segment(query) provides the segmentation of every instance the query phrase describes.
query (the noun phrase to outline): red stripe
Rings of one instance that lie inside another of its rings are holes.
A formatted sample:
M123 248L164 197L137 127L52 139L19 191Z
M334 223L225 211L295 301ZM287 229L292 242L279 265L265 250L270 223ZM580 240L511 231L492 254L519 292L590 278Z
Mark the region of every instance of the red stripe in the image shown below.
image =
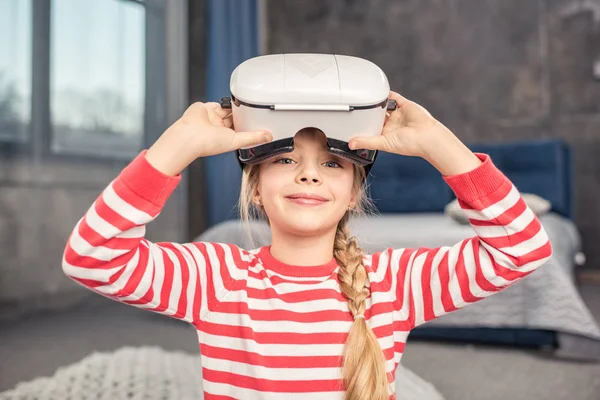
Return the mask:
M126 231L137 225L130 220L116 211L109 207L104 200L103 196L101 196L95 201L94 206L95 210L99 217L108 223L116 228L121 232Z
M441 301L445 312L447 313L456 310L456 308L452 300L449 287L451 277L450 276L450 268L448 260L449 258L449 252L447 250L439 264L438 269L438 275L440 280L441 292Z
M246 291L249 299L254 299L267 300L275 298L291 304L302 303L317 299L334 299L342 303L347 302L347 298L339 292L333 289L320 289L302 290L302 287L310 287L300 284L297 292L278 293L276 289L269 287L259 289L247 286Z
M282 355L272 356L262 355L258 353L211 346L205 344L201 344L200 349L202 356L231 361L272 368L337 368L342 366L342 358L339 356L291 356Z
M482 267L482 262L480 257L481 251L481 241L476 239L472 239L471 243L473 250L475 266L475 280L479 287L483 290L490 292L496 292L502 289L502 287L496 285L489 281L487 277L484 274Z
M228 396L219 395L211 394L205 391L204 392L204 399L207 400L237 400L236 398Z
M394 308L396 310L402 310L404 307L404 293L405 283L406 279L411 279L408 275L410 261L413 254L415 250L409 249L405 249L402 253L400 257L399 264L396 268L397 268L397 279L396 296L396 300ZM412 291L409 295L409 301L412 303L411 299L412 295ZM408 285L410 290L410 280ZM390 253L390 262L392 257Z
M433 249L435 250L428 251L423 265L421 276L421 287L423 302L423 306L425 322L435 318L433 307L433 295L431 289L431 273L433 266L433 260L436 255L439 251L439 249Z
M227 384L242 388L250 389L262 392L295 393L302 393L325 392L341 391L341 380L309 380L305 381L293 380L273 380L260 378L256 378L228 372L216 371L203 367L202 371L203 379L211 382Z
M471 277L469 275L467 271L467 267L465 265L464 255L466 246L469 240L465 240L461 243L456 264L454 268L455 270L455 275L458 281L462 299L466 302L474 302L482 299L482 298L475 296L472 292L470 288ZM472 272L475 274L475 271Z
M462 209L467 209L478 210L480 211L505 199L513 188L513 183L506 178L505 179L504 183L497 189L491 193L487 194L481 198L471 203L467 203L459 198L458 201Z
M122 297L127 296L135 292L140 283L143 276L148 267L149 259L149 252L148 248L144 246L140 246L138 249L139 253L138 263L134 266L127 266L124 268L133 268L133 271L129 279L125 284L121 290L120 289L116 296Z
M253 269L249 268L248 271L248 277L254 279L258 280L262 280L266 279L269 281L269 285L275 287L282 284L290 284L309 285L313 285L321 283L325 280L326 276L322 279L306 280L299 281L291 278L287 279L277 275L273 275L269 276L263 266L258 266L259 270L257 272Z
M140 197L135 193L127 187L127 186L121 178L117 178L113 183L113 189L118 196L124 201L139 211L144 212L148 214L152 217L154 217L160 212L161 208L159 205L155 205L144 199Z
M344 344L347 338L349 332L318 332L306 333L284 332L256 332L250 327L219 324L205 321L201 321L198 327L202 332L213 335L218 336L249 339L259 344L296 344L300 345L311 344Z

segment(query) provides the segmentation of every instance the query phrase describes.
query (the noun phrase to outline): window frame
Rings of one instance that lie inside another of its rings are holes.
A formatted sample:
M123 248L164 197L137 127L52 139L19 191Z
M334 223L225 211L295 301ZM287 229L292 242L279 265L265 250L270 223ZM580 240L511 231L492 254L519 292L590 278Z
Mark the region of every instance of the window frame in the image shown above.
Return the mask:
M143 134L139 149L118 154L109 150L91 153L83 149L56 149L53 141L54 137L53 126L51 118L50 73L51 39L51 14L52 0L42 1L32 0L31 5L31 78L30 121L22 138L11 138L5 135L0 139L0 147L9 147L11 152L30 152L44 159L57 159L123 161L129 160L142 149L150 146L167 127L184 110L187 103L187 22L186 17L188 0L169 2L159 0L119 0L125 2L131 2L145 8L145 91L143 113ZM118 144L118 139L112 143Z

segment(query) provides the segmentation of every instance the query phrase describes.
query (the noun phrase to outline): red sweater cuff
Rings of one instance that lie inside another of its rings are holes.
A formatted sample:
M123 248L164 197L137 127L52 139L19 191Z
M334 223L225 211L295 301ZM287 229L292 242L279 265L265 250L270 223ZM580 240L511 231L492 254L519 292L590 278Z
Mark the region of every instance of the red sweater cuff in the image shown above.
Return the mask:
M163 206L171 194L175 189L181 180L181 174L174 176L169 176L158 170L148 162L145 156L147 150L143 150L129 165L125 167L119 176L119 178L134 194L147 201L158 206Z
M489 155L480 153L475 153L482 162L480 166L468 172L461 174L449 176L444 176L444 179L453 191L457 198L466 202L471 202L485 197L491 194L498 189L504 184L511 181L494 165Z

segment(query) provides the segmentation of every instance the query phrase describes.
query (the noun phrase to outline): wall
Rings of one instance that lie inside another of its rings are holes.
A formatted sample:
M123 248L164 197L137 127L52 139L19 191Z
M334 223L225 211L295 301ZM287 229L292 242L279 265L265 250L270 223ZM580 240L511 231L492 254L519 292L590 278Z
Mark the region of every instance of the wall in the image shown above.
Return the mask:
M593 68L595 62L600 63L600 0L417 0L373 1L310 0L304 1L278 0L268 2L268 49L270 53L293 52L339 53L367 58L379 65L388 75L392 88L423 105L465 142L500 142L556 136L565 139L574 149L576 184L576 222L581 231L589 268L600 268L600 170L600 77L594 77Z
M77 303L91 293L69 279L63 274L61 266L62 255L68 236L73 228L107 184L114 178L126 164L119 162L95 162L70 159L47 159L37 162L26 154L11 156L4 152L0 158L0 255L0 319L12 318L33 312L64 307ZM164 212L149 230L149 237L162 240L176 240L181 237L181 219L176 196L170 200Z

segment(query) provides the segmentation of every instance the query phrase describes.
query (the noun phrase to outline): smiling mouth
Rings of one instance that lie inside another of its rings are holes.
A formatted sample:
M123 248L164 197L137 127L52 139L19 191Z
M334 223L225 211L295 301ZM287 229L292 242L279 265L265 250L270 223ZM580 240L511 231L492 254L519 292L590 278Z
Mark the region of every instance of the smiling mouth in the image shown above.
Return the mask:
M297 195L286 196L285 198L297 204L304 205L319 205L324 204L329 201L322 197L318 196L310 195L299 194Z

